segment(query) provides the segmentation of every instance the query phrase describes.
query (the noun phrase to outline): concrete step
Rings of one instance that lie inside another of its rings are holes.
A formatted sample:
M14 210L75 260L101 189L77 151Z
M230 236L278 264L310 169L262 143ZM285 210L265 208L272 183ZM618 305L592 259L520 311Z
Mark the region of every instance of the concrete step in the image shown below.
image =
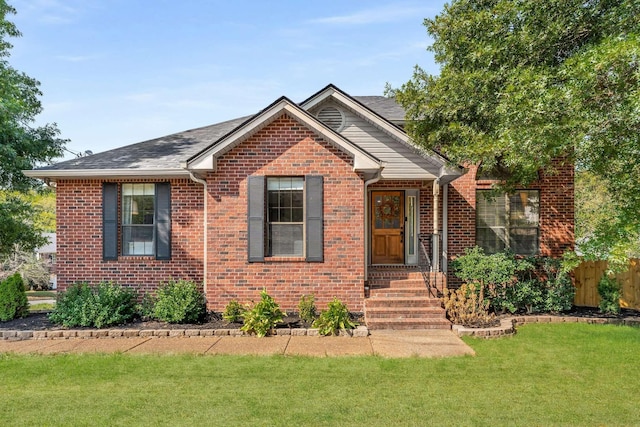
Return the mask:
M426 287L425 281L421 278L419 279L379 279L369 280L369 284L370 288L407 288L422 287Z
M385 329L393 329L397 330L410 329L451 329L451 322L445 318L425 318L421 319L371 319L367 320L367 327L372 330Z
M424 288L408 288L404 289L392 288L370 289L369 294L369 299L374 298L386 298L390 297L392 298L396 297L413 298L428 297L432 296L427 288L423 287Z

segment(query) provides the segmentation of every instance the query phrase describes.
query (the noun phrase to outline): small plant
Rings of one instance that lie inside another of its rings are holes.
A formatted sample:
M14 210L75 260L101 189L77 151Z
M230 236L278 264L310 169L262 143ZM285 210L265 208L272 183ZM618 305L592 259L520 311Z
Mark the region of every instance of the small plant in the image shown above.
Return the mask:
M287 314L280 310L279 306L271 296L263 289L261 292L261 300L252 307L247 310L244 315L244 323L240 330L247 332L254 333L260 338L272 333L276 325L282 321Z
M540 281L532 277L531 279L522 281L516 284L514 292L514 297L517 308L526 310L528 314L536 313L544 310L545 296L545 292Z
M242 322L246 309L245 307L241 305L238 301L234 299L229 302L226 306L224 311L222 315L223 319L230 323L238 323Z
M346 305L336 298L328 304L328 309L321 312L320 316L313 323L313 327L318 329L319 334L324 335L336 335L339 330L346 329L353 329L358 325L351 321L348 309Z
M155 299L151 293L145 293L142 298L140 303L138 304L136 309L141 318L146 320L154 318L154 311Z
M601 299L599 304L599 308L602 313L611 314L620 314L620 302L621 292L620 285L615 277L613 277L605 273L600 280L597 287L598 293Z
M484 292L482 288L477 289L478 284L463 284L459 289L444 289L444 301L446 313L452 323L470 327L475 327L479 328L491 326L495 323L495 315L489 312L489 303L484 297Z
M22 277L19 273L16 273L0 282L0 321L5 321L25 317L29 311L29 305Z
M65 292L59 292L57 299L56 306L49 318L53 323L68 327L82 326L87 327L92 325L95 314L95 297L91 288L87 283L78 283L69 286Z
M174 281L172 280L167 283L158 289L155 303L153 311L153 315L156 319L170 323L196 323L202 320L206 313L206 301L204 295L193 281L182 280Z
M52 322L67 327L81 326L86 327L96 327L100 328L129 322L137 315L136 304L136 294L131 290L115 284L102 282L93 288L86 283L75 284L69 287L66 292L59 293L56 305L49 318Z
M299 302L298 307L300 319L305 322L309 324L313 323L317 316L317 310L315 304L315 299L313 295L302 295Z
M546 278L543 282L544 288L544 311L554 313L558 313L570 310L573 306L575 295L575 288L567 271L563 269L560 260L545 257L542 261L542 267Z
M136 301L137 296L135 292L128 288L111 283L102 282L94 290L94 301L95 307L94 311L93 326L100 328L125 323L130 321L137 316Z

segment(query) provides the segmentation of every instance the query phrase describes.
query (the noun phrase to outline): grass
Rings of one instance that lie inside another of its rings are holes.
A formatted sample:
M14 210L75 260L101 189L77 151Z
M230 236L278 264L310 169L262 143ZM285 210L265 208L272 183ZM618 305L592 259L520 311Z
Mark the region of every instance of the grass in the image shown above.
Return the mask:
M47 303L30 303L29 307L29 311L49 311L54 309L55 308L55 304Z
M28 298L40 298L55 299L58 292L54 291L27 291L26 293Z
M196 356L72 355L42 356L0 355L0 425L254 425L258 426L323 425L358 426L362 425L405 426L440 425L544 426L559 425L592 426L639 425L640 413L637 397L640 392L640 329L605 325L570 324L522 325L515 337L497 340L466 339L478 356L442 359L385 359L374 357L333 358Z

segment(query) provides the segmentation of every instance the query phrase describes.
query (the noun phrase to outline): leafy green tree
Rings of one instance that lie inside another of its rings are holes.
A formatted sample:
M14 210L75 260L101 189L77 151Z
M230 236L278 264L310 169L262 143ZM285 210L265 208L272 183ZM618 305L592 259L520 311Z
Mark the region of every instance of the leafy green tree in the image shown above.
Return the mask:
M452 0L437 17L423 21L434 42L430 48L441 67L439 75L434 77L417 66L411 80L400 87L389 91L407 111L407 129L416 142L440 150L456 163L481 164L483 169L504 180L504 190L525 185L536 179L541 168L553 172L558 160L575 164L579 170L589 171L613 197L610 201L612 214L601 217L594 226L584 249L591 258L623 258L628 256L640 233L640 93L640 0Z
M60 132L55 124L48 124L41 126L34 126L35 117L43 110L39 99L41 95L38 81L11 67L7 60L12 46L8 39L22 35L13 23L7 20L7 16L16 13L15 9L7 4L5 0L0 0L0 190L9 190L24 191L38 186L38 182L25 176L21 171L32 168L60 156L66 141L58 137ZM43 243L39 230L33 227L31 204L17 196L5 193L0 200L0 255L5 254L18 242L24 249L31 249Z

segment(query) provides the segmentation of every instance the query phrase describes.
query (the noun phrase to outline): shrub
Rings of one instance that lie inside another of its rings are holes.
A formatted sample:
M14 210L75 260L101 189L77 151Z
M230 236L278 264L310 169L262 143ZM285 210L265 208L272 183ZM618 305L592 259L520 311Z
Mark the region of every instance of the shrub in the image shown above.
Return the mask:
M353 329L358 325L351 321L348 309L346 305L336 298L333 301L329 302L327 310L323 310L318 318L313 323L313 327L318 328L320 335L335 335L339 329Z
M154 316L154 312L155 298L149 293L145 293L142 298L140 303L138 304L136 309L139 315L144 319L152 319Z
M620 285L615 277L612 277L605 273L600 280L597 287L598 293L601 299L599 304L599 308L602 313L613 314L620 314L620 302L621 292Z
M575 296L575 288L572 283L571 278L566 270L562 268L560 260L548 258L542 259L542 267L546 277L543 282L544 294L544 311L555 313L567 311L573 307L573 303Z
M226 306L222 316L227 322L232 323L237 323L241 322L246 311L246 308L241 305L237 300L231 300Z
M514 300L518 309L523 309L529 314L543 311L545 306L545 291L542 283L538 280L534 278L518 282L514 289Z
M315 299L313 295L302 295L298 304L298 307L300 319L307 323L311 324L316 319L317 315L317 310L315 304Z
M498 312L515 312L517 308L515 301L514 285L518 282L519 276L534 269L534 265L527 259L517 259L514 255L504 252L488 255L480 248L476 247L465 249L465 254L453 261L452 265L456 276L468 284L472 284L476 292L483 291L485 297L489 302L491 308Z
M259 337L263 337L271 333L277 324L281 322L286 314L280 310L279 306L271 296L270 297L264 288L261 292L261 300L252 307L247 310L244 314L244 323L240 330L248 332L254 333Z
M136 304L136 293L129 289L112 283L103 282L92 288L86 283L80 283L70 286L67 291L59 294L55 309L49 316L50 321L66 327L73 327L77 326L101 328L124 323L131 321L137 315Z
M93 292L87 283L77 283L68 287L66 291L58 294L56 306L52 313L49 315L49 319L54 323L67 327L81 326L86 327L91 326L95 317L95 297Z
M6 321L24 317L28 314L29 308L29 303L27 298L23 280L19 273L16 273L0 282L0 321Z
M95 306L93 322L93 326L100 328L129 322L137 316L137 312L136 301L137 295L133 290L111 283L102 282L94 290L94 302Z
M459 289L444 289L444 300L445 308L448 318L455 324L471 327L485 327L492 326L495 321L495 315L489 312L489 302L484 297L483 289L477 284L463 284Z
M206 301L204 295L193 281L182 280L174 281L172 280L167 283L158 289L155 303L153 311L153 315L156 319L170 323L196 323L202 320L206 314Z

